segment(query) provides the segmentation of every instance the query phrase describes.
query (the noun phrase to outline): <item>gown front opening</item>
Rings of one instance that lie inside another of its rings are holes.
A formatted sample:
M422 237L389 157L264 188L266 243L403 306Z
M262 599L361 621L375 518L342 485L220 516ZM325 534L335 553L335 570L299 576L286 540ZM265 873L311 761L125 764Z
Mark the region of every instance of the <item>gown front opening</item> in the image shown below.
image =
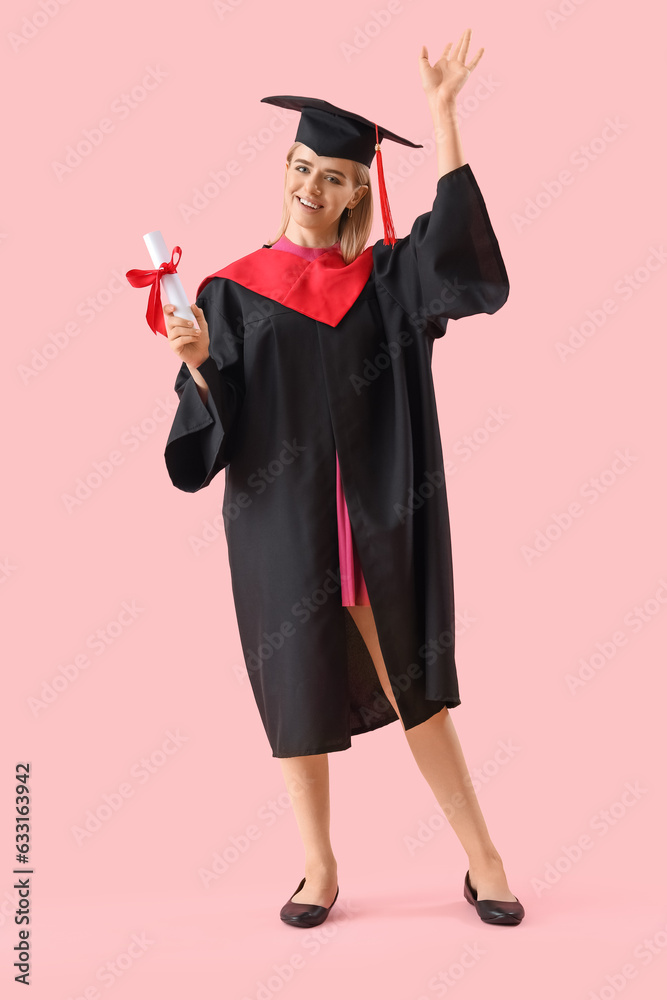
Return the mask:
M370 601L353 535L347 506L343 490L338 456L336 452L336 498L338 521L338 536L342 606L370 606ZM284 234L272 245L273 249L293 253L308 260L312 260L329 251L332 247L310 248L293 243ZM340 240L333 245L340 247Z

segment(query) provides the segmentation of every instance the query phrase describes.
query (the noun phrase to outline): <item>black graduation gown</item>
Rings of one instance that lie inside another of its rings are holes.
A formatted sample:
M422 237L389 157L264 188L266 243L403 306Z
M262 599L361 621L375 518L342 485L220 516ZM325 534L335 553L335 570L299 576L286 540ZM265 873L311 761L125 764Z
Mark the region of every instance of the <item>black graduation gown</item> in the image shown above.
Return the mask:
M179 401L164 453L170 479L181 491L198 492L225 468L223 512L235 608L248 676L274 757L285 757L340 751L351 747L351 737L399 719L383 692L373 662L347 608L341 604L336 501L336 450L352 528L384 658L405 728L409 730L443 709L460 705L454 650L455 613L450 529L442 452L431 367L433 342L444 335L448 320L500 310L509 295L509 280L483 197L468 163L439 177L432 210L417 217L408 235L391 247L378 240L346 268L336 250L311 261L265 246L202 281L197 299L209 325L210 355L199 368L211 390L205 405L184 363L174 382Z

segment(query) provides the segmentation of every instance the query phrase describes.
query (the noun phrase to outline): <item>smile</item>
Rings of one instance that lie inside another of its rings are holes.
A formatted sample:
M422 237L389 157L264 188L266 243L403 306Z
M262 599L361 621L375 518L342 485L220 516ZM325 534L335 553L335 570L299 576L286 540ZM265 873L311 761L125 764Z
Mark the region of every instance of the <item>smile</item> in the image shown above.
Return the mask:
M322 207L322 206L316 204L307 200L297 196L300 204L309 209L315 211Z

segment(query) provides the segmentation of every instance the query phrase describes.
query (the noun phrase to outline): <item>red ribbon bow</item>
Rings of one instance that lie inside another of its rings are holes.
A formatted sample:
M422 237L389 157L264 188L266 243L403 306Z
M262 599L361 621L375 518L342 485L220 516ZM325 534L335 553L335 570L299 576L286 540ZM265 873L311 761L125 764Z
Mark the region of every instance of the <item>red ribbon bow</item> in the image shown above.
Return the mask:
M161 300L160 281L162 275L176 273L182 254L180 246L174 246L170 261L161 263L159 268L150 270L132 269L126 272L126 278L133 287L142 287L151 286L146 315L148 324L155 334L160 333L167 336ZM178 252L178 258L174 262L174 256Z

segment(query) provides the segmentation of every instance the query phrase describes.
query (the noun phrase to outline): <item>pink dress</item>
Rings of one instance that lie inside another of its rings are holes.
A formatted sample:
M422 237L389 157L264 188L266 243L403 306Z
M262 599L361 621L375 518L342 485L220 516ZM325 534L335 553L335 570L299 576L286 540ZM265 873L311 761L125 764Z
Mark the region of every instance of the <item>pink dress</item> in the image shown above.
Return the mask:
M371 606L351 528L347 506L343 490L337 452L336 455L336 490L339 554L341 581L341 595L343 607L356 605ZM331 248L308 248L293 243L283 234L277 242L273 244L273 248L294 253L309 260L313 260Z

